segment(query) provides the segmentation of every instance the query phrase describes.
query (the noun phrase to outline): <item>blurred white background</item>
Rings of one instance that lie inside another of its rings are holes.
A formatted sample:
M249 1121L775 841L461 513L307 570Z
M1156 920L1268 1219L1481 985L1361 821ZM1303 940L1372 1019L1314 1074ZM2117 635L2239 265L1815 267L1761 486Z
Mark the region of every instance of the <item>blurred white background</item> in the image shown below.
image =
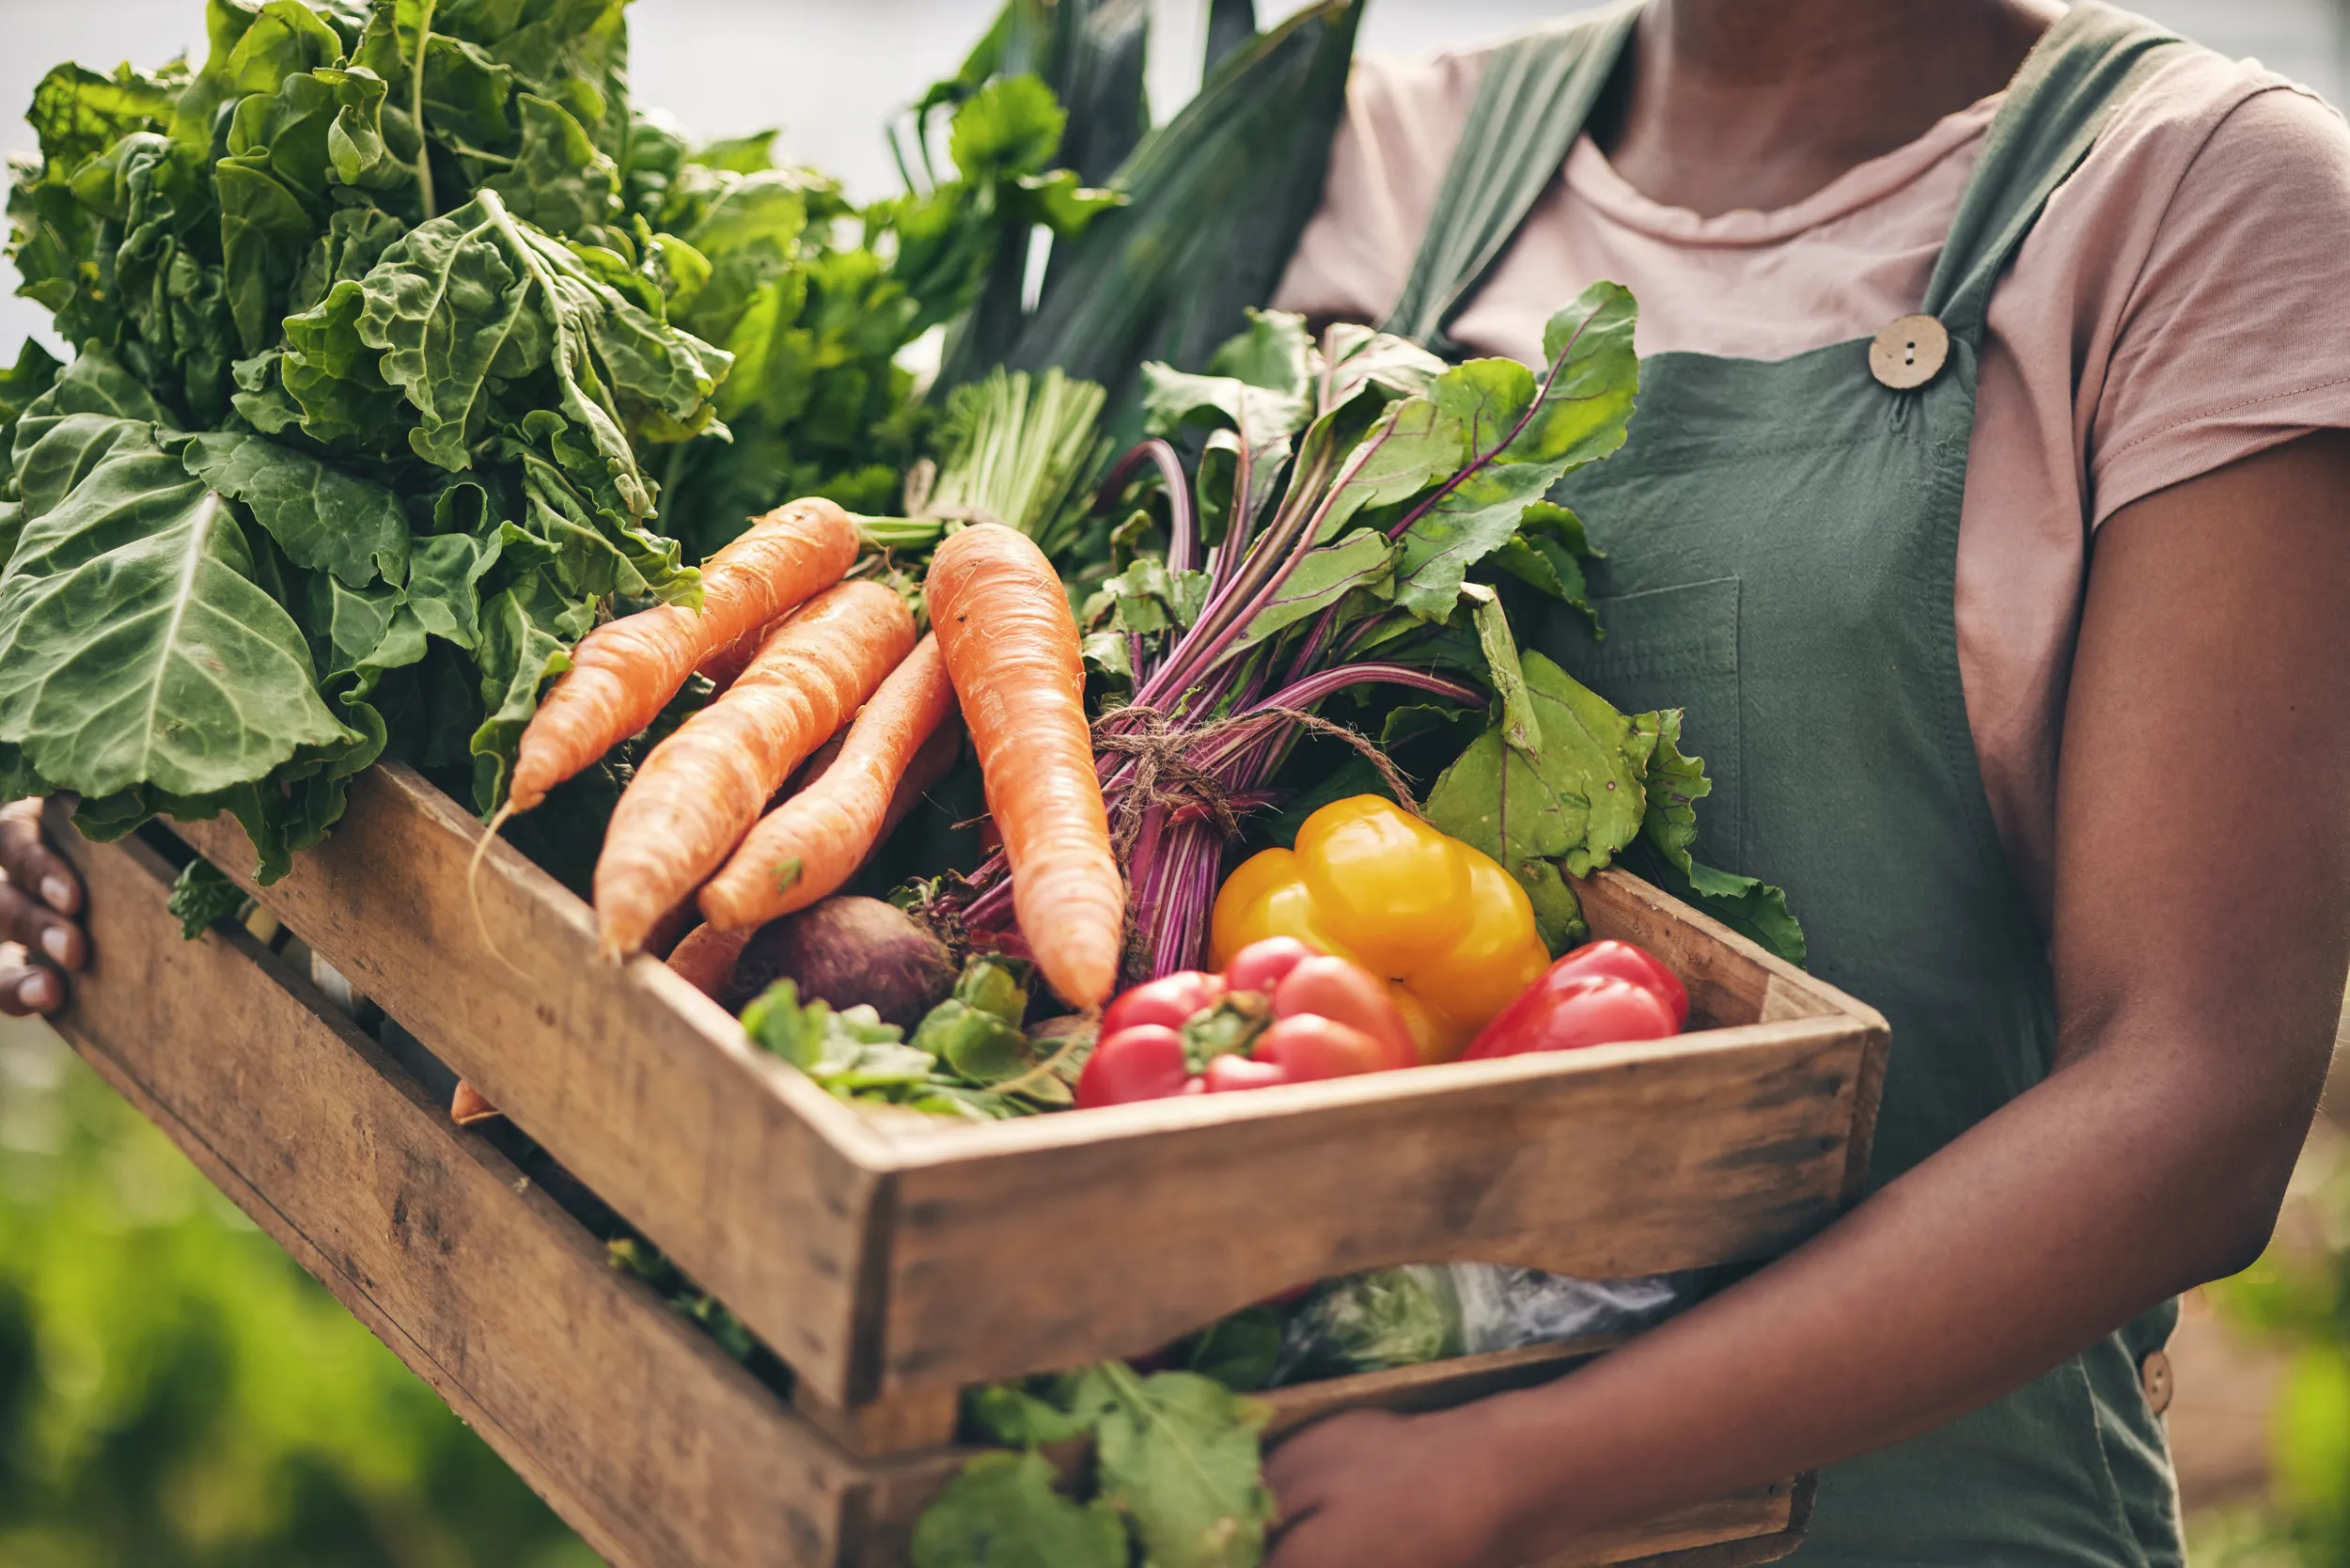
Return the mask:
M860 199L890 195L898 181L880 133L885 117L955 67L997 8L997 0L637 0L632 10L632 80L638 102L665 107L698 137L717 137L778 125L787 156L841 178ZM125 58L151 68L183 50L201 59L202 0L0 0L0 151L31 150L34 139L19 117L41 73L67 58L103 71ZM2343 0L2139 0L2137 8L2226 53L2252 56L2339 101L2350 71L2350 5ZM1573 0L1371 0L1362 47L1379 53L1416 53L1488 36L1578 8ZM1153 0L1155 45L1150 71L1154 109L1164 118L1196 87L1206 0ZM21 336L46 336L46 313L13 295L15 273L0 263L0 354L11 359ZM1299 8L1303 0L1258 0L1261 25Z

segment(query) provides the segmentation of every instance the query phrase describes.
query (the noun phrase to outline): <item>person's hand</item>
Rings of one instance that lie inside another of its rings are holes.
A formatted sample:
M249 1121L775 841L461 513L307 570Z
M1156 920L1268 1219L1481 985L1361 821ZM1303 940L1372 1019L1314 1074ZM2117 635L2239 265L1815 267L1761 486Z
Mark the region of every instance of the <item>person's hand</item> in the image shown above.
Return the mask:
M79 969L86 960L88 944L77 919L82 908L82 887L70 866L48 848L41 832L40 801L22 800L0 806L0 1013L15 1016L53 1013L64 1006L69 993L64 972Z
M1498 1546L1505 1526L1502 1482L1476 1441L1470 1411L1412 1416L1357 1410L1317 1422L1278 1445L1266 1459L1265 1475L1280 1508L1277 1534L1266 1568L1514 1568Z

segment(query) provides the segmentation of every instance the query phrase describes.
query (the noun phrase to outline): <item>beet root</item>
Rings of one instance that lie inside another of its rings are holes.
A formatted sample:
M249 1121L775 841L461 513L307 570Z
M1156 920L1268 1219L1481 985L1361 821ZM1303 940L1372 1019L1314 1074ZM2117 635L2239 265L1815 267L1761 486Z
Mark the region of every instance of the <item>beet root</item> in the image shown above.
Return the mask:
M910 916L883 901L859 897L832 897L760 928L743 949L725 1000L737 1012L779 980L794 980L801 1001L822 1000L838 1011L861 1004L873 1006L883 1021L910 1030L952 991L959 970L948 948Z

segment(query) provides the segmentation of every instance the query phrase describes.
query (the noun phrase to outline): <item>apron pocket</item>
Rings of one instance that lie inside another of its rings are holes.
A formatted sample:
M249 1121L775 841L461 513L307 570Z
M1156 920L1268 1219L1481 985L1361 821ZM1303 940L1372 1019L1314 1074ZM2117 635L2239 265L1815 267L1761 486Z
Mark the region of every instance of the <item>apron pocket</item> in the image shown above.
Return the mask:
M1739 669L1740 578L1732 576L1602 598L1592 602L1606 638L1595 640L1581 615L1560 606L1544 617L1534 642L1542 651L1626 714L1677 707L1684 710L1682 750L1703 758L1714 789L1698 808L1699 835L1693 853L1700 862L1743 872L1743 812L1740 789L1741 713Z

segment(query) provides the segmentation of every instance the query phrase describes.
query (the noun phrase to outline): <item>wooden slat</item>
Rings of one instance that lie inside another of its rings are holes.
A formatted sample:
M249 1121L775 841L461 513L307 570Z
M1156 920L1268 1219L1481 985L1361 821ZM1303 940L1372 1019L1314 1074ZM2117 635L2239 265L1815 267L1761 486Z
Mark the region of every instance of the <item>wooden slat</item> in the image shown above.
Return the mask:
M870 1141L861 1121L794 1071L754 1053L726 1013L658 963L644 958L619 967L600 960L591 917L583 903L502 842L482 859L478 884L480 915L499 951L484 945L467 894L468 860L480 830L471 817L412 771L379 765L354 781L351 808L325 847L297 857L292 873L266 890L251 886L252 850L230 818L173 829L261 900L271 911L717 1295L802 1375L840 1402L849 1387L859 1259L865 1255L874 1179L854 1155Z
M1611 868L1574 885L1595 936L1613 936L1644 947L1667 962L1690 988L1693 1011L1706 1019L1774 1019L1841 1014L1861 1027L1861 1061L1855 1100L1856 1136L1849 1145L1840 1201L1850 1205L1865 1189L1872 1133L1879 1106L1889 1047L1889 1026L1879 1011L1803 972L1696 908L1620 870Z
M1714 1555L1728 1546L1759 1546L1734 1552L1737 1562L1764 1562L1791 1553L1800 1541L1790 1533L1795 1483L1788 1481L1675 1513L1669 1519L1640 1527L1606 1532L1588 1538L1567 1552L1544 1560L1538 1568L1606 1568L1643 1563L1671 1563L1676 1568L1697 1568L1724 1560Z
M1279 1388L1261 1396L1274 1410L1264 1433L1269 1443L1327 1416L1354 1409L1418 1411L1444 1408L1552 1379L1622 1341L1618 1337L1592 1337L1572 1341L1466 1357ZM1670 1563L1675 1568L1702 1568L1683 1559L1693 1548L1738 1547L1740 1562L1763 1562L1794 1549L1794 1501L1806 1482L1791 1479L1677 1511L1655 1521L1590 1537L1565 1555L1546 1560L1536 1568L1611 1568L1635 1561ZM880 1523L893 1539L909 1529L932 1493L909 1485L878 1499L896 1512ZM1077 1442L1050 1451L1070 1475L1083 1474L1089 1463L1088 1446Z
M881 1468L858 1466L791 1414L773 1393L638 1285L609 1269L600 1246L478 1136L459 1134L387 1058L262 947L242 933L184 942L162 906L168 868L134 840L103 852L72 843L89 884L94 963L59 1026L90 1061L447 1402L606 1559L626 1568L746 1568L788 1562L827 1568L863 1547L851 1540L877 1485L892 1497L940 1484L958 1461L948 1454Z
M1771 1024L1643 1045L1447 1066L1246 1094L1157 1102L940 1136L952 1156L898 1171L884 1207L893 1215L880 1341L884 1394L1146 1351L1202 1323L1295 1284L1401 1262L1487 1262L1607 1279L1777 1255L1823 1227L1838 1211L1861 1061L1855 1027L1832 1017Z
M1340 1410L1372 1408L1406 1413L1444 1408L1546 1382L1623 1342L1622 1336L1591 1336L1579 1339L1285 1387L1263 1396L1275 1410L1265 1434L1272 1440Z
M853 1454L873 1456L906 1453L953 1443L961 1414L961 1390L954 1388L924 1389L902 1397L844 1407L827 1401L803 1382L793 1387L793 1407L809 1422Z
M452 1130L437 1102L259 942L241 932L183 943L161 905L169 869L135 840L109 850L71 845L90 886L95 961L61 1026L86 1058L481 1434L603 1555L622 1568L901 1567L913 1523L966 1456L947 1448L878 1464L843 1454L642 1286L609 1270L595 1240L479 1137ZM1590 1568L1636 1560L1678 1568L1735 1568L1792 1551L1790 1482L1725 1498L1591 1542L1544 1568ZM1551 1377L1615 1342L1597 1338L1277 1391L1275 1435L1343 1408L1438 1408ZM939 1439L951 1401L929 1397L827 1417L879 1445Z
M728 1305L854 1427L858 1407L1147 1349L1247 1302L1310 1279L1402 1262L1486 1261L1603 1278L1767 1257L1811 1234L1850 1195L1864 1160L1884 1047L1883 1021L1636 881L1609 872L1590 885L1593 926L1663 949L1716 1019L1770 1019L1656 1043L977 1126L862 1116L748 1047L721 1011L658 964L600 964L586 905L500 844L479 878L485 921L525 981L481 944L463 887L478 824L411 772L371 769L333 839L261 896L272 911ZM226 870L250 864L237 828L214 823L182 832Z

